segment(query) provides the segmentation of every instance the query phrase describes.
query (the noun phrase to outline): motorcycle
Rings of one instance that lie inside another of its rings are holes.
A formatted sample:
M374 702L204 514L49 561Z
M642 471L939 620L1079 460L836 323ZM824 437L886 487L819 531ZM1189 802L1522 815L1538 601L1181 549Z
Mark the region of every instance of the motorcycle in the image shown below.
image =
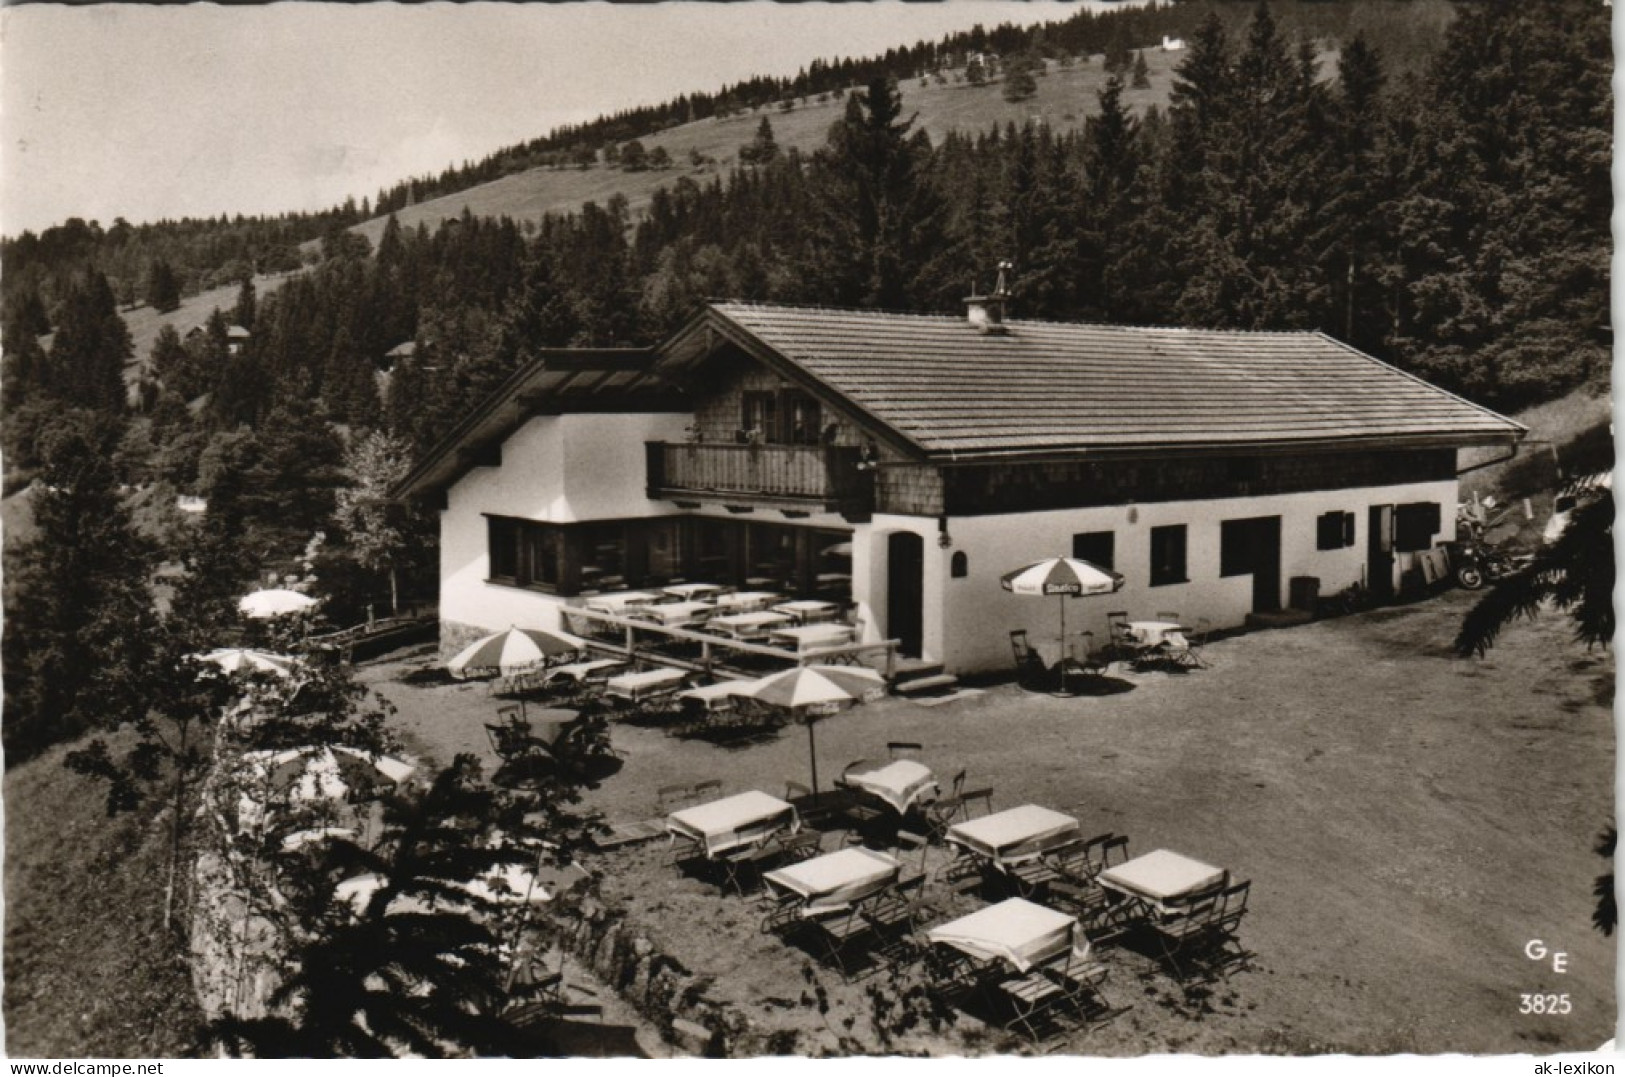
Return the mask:
M1515 575L1527 568L1532 559L1531 555L1511 553L1493 545L1471 538L1445 544L1457 583L1464 589L1479 590L1489 583L1494 583Z

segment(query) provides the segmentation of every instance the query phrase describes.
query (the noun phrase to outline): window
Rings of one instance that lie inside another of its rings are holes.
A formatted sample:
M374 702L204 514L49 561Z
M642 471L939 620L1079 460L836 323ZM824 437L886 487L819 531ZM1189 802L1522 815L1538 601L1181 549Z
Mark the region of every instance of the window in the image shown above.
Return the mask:
M1441 513L1440 504L1428 502L1397 505L1395 509L1395 548L1403 553L1430 549L1433 543L1433 537L1440 529Z
M1222 521L1220 539L1220 577L1228 577L1253 574L1254 568L1253 520L1249 519Z
M519 521L504 518L488 517L489 578L513 581L518 577L518 541Z
M1114 569L1114 532L1109 531L1074 534L1072 541L1072 556L1108 570Z
M558 587L561 571L562 531L557 526L504 517L488 517L489 578L493 581L519 586L536 586L551 589Z
M774 440L776 433L775 423L777 412L776 406L777 397L775 393L764 391L745 391L742 396L742 406L740 440L762 442Z
M1335 511L1320 515L1317 519L1317 550L1339 549L1354 545L1355 537L1355 517L1353 513Z
M783 427L777 439L781 443L799 445L817 445L821 436L821 417L819 405L812 397L798 390L786 390L781 399L781 412Z
M968 576L968 555L963 551L956 551L951 558L950 573L952 578L964 578Z
M1186 537L1187 529L1185 525L1172 525L1152 528L1150 534L1150 586L1157 586L1188 582L1186 571Z

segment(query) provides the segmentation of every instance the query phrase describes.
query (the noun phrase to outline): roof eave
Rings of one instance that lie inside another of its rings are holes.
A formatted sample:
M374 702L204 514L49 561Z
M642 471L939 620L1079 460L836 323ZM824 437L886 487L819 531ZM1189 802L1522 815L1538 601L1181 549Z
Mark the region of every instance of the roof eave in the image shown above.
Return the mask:
M390 499L400 501L413 500L448 487L466 472L467 466L459 463L459 456L471 449L508 438L535 410L535 403L522 399L525 389L543 373L565 371L631 371L648 369L656 352L651 348L615 348L611 349L544 349L533 361L510 375L428 452L412 471L387 492Z
M1088 460L1166 459L1184 457L1234 456L1240 454L1275 455L1316 452L1427 449L1452 449L1515 445L1528 433L1526 428L1507 420L1515 429L1503 433L1386 435L1354 437L1167 444L1043 446L1000 449L928 449L927 458L933 464L947 466L992 463L1035 463Z

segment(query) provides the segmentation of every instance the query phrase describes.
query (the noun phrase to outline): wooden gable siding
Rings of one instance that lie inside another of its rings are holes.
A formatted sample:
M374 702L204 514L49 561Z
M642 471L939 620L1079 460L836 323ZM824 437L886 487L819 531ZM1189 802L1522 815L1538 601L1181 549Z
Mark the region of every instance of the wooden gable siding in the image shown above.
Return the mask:
M1427 450L1240 457L1197 457L1163 460L1068 462L965 466L943 470L940 491L942 508L918 510L961 516L1088 507L1136 502L1143 503L1288 494L1322 490L1373 487L1423 481L1445 481L1455 478L1454 450ZM887 509L884 494L879 499L880 511L900 511Z
M741 427L745 392L784 392L794 388L791 383L736 348L730 346L719 351L695 385L694 429L702 443L733 443ZM858 427L826 406L820 406L821 426L836 425L834 445L860 447L866 439Z
M889 464L876 470L875 511L901 515L939 516L946 511L944 472L937 467L925 464Z

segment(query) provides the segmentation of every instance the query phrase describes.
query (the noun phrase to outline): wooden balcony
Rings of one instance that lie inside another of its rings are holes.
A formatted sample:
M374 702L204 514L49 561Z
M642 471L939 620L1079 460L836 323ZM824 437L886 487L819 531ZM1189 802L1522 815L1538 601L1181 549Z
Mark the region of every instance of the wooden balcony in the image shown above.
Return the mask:
M649 497L670 500L689 499L778 506L789 504L836 510L848 515L872 512L873 471L860 470L861 451L849 446L751 445L648 442L646 446Z

